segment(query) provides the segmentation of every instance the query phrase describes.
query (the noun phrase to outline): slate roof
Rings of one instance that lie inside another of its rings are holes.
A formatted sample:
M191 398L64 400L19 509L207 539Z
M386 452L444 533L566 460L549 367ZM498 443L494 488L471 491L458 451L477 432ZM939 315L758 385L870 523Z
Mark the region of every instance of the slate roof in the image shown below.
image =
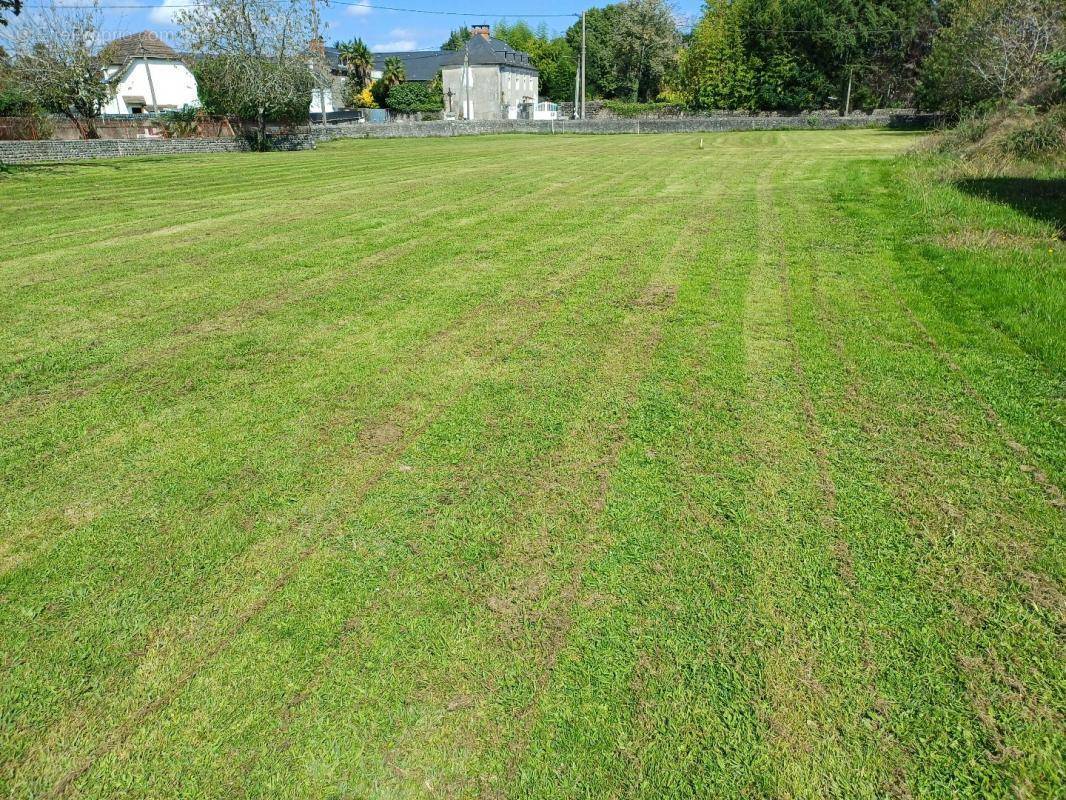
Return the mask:
M397 57L405 64L406 79L410 81L431 81L443 67L461 65L464 60L464 51L433 50L433 51L374 52L374 71L383 71L386 58ZM471 65L497 65L508 66L525 71L536 73L536 68L532 66L528 54L514 49L501 40L475 35L470 41L468 49ZM332 47L325 47L325 53L330 66L339 71L343 71L337 49Z
M514 49L502 40L475 35L469 42L470 63L477 65L504 65L536 71L532 65L528 54ZM457 51L459 64L463 62L463 51Z
M147 31L122 37L114 40L105 47L109 64L118 65L123 65L136 58L146 57L150 59L179 60L181 56L154 33Z

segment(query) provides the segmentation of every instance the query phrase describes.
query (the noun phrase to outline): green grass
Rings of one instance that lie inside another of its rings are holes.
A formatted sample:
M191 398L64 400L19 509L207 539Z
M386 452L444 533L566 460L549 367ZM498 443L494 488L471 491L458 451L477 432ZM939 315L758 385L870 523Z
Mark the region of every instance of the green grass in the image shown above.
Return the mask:
M697 137L503 137L334 143L309 153L208 156L18 169L0 177L0 789L5 797L958 797L1051 797L1066 792L1063 502L1066 479L1066 249L1054 231L1064 207L1053 190L1034 210L1005 189L929 179L928 162L902 158L912 134L853 131L722 134Z

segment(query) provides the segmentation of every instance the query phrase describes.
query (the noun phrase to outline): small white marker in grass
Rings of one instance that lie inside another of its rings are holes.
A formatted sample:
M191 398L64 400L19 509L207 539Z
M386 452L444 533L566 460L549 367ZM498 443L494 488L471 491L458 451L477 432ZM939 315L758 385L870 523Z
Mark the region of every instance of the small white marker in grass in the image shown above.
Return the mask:
M701 138L699 144L699 149L703 150L704 148L704 142L703 138Z

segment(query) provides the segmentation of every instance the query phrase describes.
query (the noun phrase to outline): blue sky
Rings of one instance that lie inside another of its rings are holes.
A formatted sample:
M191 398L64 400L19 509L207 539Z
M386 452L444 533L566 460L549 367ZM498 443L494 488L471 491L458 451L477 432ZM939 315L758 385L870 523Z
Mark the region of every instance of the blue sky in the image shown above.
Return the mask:
M446 39L450 30L461 25L482 22L492 23L502 18L512 21L523 18L535 26L544 21L552 31L562 32L573 21L565 17L536 18L533 14L552 15L574 14L587 5L579 0L502 0L498 2L483 2L479 0L346 0L344 5L333 2L323 9L323 18L328 26L325 35L328 42L360 36L375 50L435 49ZM169 6L186 4L191 0L160 0L160 5L149 9L107 9L106 25L108 31L118 35L144 30L153 30L166 40L177 44ZM703 0L678 0L672 4L681 17L696 18ZM102 5L147 3L151 0L102 0ZM458 16L414 12L414 10L430 12L457 10L464 12ZM392 11L375 5L401 7L413 11Z

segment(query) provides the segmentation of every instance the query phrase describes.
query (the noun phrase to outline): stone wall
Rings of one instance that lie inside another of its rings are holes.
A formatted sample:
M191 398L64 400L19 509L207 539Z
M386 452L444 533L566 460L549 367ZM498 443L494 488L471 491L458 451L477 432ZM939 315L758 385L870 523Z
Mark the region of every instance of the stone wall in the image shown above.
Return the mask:
M689 133L754 130L825 129L876 127L907 128L929 128L940 120L936 115L903 114L840 116L817 115L692 117L677 119L612 119L537 121L521 120L497 120L370 123L350 123L313 126L312 133L275 136L272 140L277 150L312 150L316 141L328 141L340 138L423 138L512 133L545 134L626 134ZM202 139L74 140L0 141L0 163L12 164L73 161L118 157L235 152L247 151L244 140L233 138Z
M638 119L645 120L731 117L767 117L806 118L810 117L827 118L840 117L840 112L835 109L824 109L802 112L798 114L778 111L753 112L740 110L692 110L678 105L650 105L636 115L621 115L611 110L606 101L598 100L589 100L586 104L585 120L622 119ZM873 110L869 114L860 110L853 110L850 116L882 118L890 116L908 115L912 116L917 113L915 109L895 108ZM561 119L570 119L574 116L575 103L562 101L559 105L559 114Z
M162 139L140 140L104 139L67 141L57 140L22 141L0 141L0 163L15 164L78 161L122 157L237 152L248 151L248 146L243 140L235 138L216 139ZM272 142L275 149L289 151L313 149L315 145L314 137L308 133L273 137Z
M697 117L653 120L616 118L612 119L540 121L508 120L441 121L419 123L347 124L314 127L313 134L317 141L328 141L340 138L421 138L512 133L626 134L689 133L754 130L827 129L878 127L907 128L931 127L937 121L934 115L858 115L847 117L812 115L794 116L753 116Z

